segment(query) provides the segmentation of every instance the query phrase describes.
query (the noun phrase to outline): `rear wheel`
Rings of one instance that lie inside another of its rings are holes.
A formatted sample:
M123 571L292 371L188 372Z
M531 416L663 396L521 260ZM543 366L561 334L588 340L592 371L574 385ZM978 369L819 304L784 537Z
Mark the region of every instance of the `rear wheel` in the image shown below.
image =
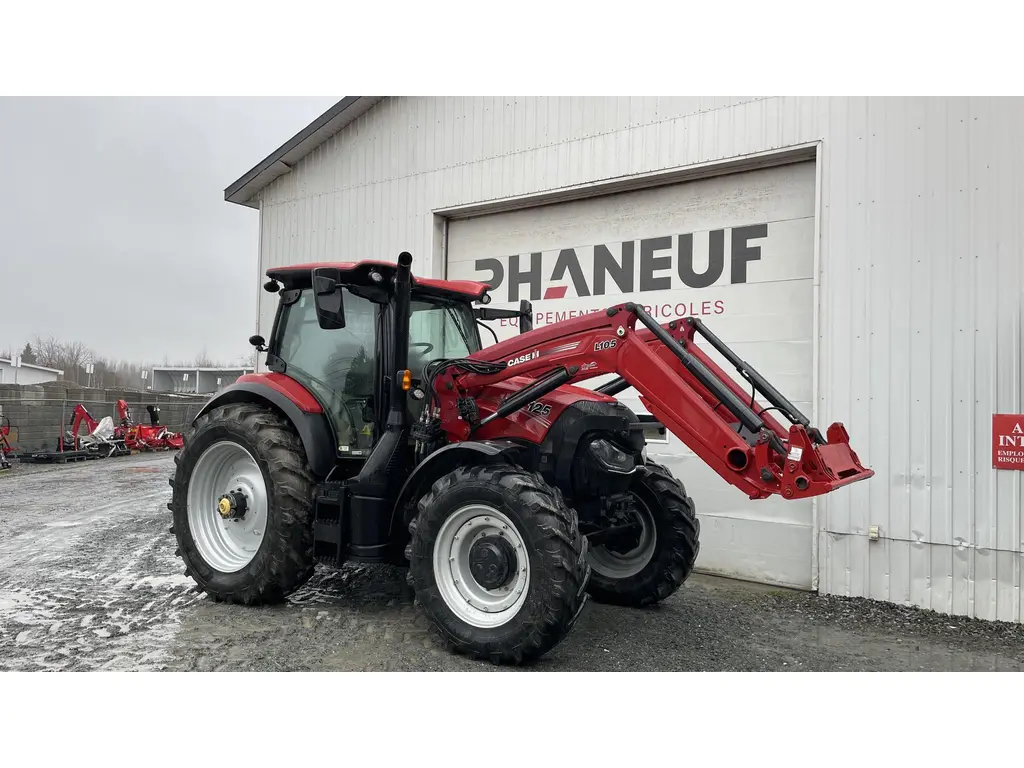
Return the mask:
M498 664L521 664L536 660L569 635L585 604L589 567L586 560L586 539L580 535L576 516L558 490L546 484L539 475L507 464L459 468L439 479L419 501L417 516L410 525L411 541L405 552L410 562L409 579L418 601L449 649Z
M275 412L256 404L234 404L216 408L200 417L175 457L176 471L171 480L173 527L186 574L214 599L251 605L278 602L304 584L313 573L312 496L313 481L299 438L288 421Z
M681 483L663 466L648 461L638 472L631 491L632 504L627 514L633 524L630 535L599 544L591 544L588 559L593 570L587 591L598 602L616 605L638 607L660 602L678 590L691 573L699 551L699 521L696 517L694 504Z

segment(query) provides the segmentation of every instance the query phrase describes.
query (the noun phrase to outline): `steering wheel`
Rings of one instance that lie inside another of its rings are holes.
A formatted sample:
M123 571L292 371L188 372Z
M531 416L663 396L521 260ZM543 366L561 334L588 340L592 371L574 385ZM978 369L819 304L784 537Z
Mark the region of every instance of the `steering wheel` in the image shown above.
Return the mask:
M433 351L434 347L433 343L425 342L414 342L409 344L410 347L425 347L423 354L426 355Z

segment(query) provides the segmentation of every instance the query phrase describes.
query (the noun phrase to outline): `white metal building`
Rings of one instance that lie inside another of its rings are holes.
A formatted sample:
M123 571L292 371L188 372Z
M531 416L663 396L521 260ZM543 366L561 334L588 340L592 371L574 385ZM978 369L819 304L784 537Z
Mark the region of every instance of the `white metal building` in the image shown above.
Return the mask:
M1019 622L1022 616L1022 472L993 469L993 414L1022 414L1024 267L1024 140L1024 99L715 97L691 98L407 98L347 97L225 190L226 200L260 210L259 285L270 266L319 260L391 259L409 249L417 274L496 282L496 307L531 298L539 324L633 298L662 320L694 313L811 415L817 426L843 421L861 458L878 475L812 503L753 502L715 476L674 439L650 449L688 485L703 523L699 569L763 582L922 606L943 612ZM277 298L260 293L259 333L268 334Z
M13 384L26 385L37 384L59 380L63 375L63 371L59 370L22 362L16 368L13 360L5 358L0 358L0 384Z
M159 367L158 367L151 370L151 389L155 392L203 394L214 393L232 384L241 376L253 370L248 368Z

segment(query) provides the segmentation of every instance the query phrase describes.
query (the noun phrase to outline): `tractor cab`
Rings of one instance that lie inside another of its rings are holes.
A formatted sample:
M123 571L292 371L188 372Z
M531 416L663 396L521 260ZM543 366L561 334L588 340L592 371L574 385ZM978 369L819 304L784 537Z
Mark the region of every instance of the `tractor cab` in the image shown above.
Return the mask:
M265 350L268 370L286 375L308 389L328 416L339 458L366 459L385 427L394 379L400 369L410 370L410 395L406 407L410 424L418 418L424 403L422 385L424 366L435 360L467 357L482 348L473 302L482 300L489 286L474 282L414 278L410 298L406 365L401 364L395 344L394 264L362 262L355 264L313 264L269 270L265 290L280 294L280 303ZM259 350L265 341L258 336L251 339Z

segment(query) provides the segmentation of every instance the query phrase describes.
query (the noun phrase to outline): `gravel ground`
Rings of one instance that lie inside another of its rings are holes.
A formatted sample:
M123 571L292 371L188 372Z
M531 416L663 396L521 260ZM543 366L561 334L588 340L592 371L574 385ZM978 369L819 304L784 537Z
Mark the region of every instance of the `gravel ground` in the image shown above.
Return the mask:
M53 467L20 466L0 474L0 670L494 670L438 649L423 616L413 607L401 570L360 566L321 572L286 604L265 609L218 605L195 592L174 552L167 510L172 457L164 453ZM628 610L590 604L573 634L532 669L603 671L987 670L1018 671L1024 666L1024 626L968 620L869 601L828 598L696 574L678 594L653 610Z

